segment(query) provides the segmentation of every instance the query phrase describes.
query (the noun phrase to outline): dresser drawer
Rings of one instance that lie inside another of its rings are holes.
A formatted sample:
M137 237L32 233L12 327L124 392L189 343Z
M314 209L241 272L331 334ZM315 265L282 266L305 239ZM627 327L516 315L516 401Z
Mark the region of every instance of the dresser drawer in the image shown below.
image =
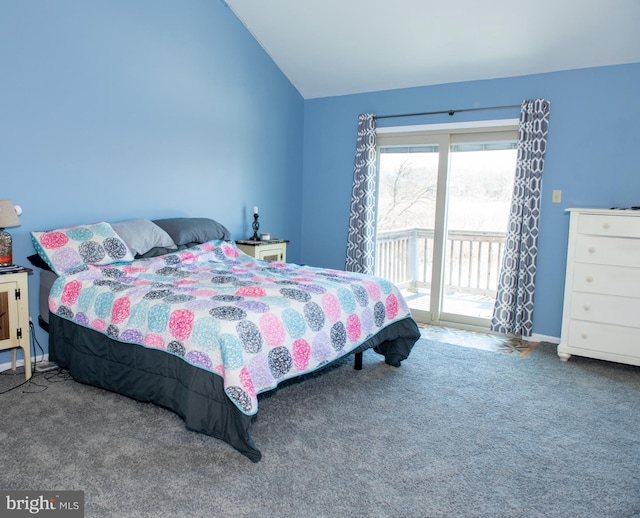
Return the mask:
M630 217L627 213L620 212L610 215L580 214L577 228L578 233L583 234L636 238L640 238L640 217Z
M605 294L628 297L635 297L640 298L640 268L634 268L603 265L584 263L576 263L573 274L573 290L575 291L599 294Z
M635 357L640 357L640 329L636 328L623 327L582 321L570 320L567 344L569 347L583 349L589 351L599 351Z
M625 266L634 267L640 267L640 244L638 240L625 238L609 237L602 237L583 234L577 234L575 241L575 261L580 262L596 264Z
M634 327L640 328L640 299L624 297L576 292L572 294L570 318L595 322Z

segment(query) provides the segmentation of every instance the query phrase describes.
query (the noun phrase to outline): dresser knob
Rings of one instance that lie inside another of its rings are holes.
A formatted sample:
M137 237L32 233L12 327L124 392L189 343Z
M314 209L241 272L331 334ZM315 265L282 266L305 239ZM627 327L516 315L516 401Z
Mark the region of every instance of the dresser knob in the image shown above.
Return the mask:
M591 306L587 304L586 303L583 307L583 308L585 311L589 311L591 308Z
M582 339L587 339L588 337L587 333L583 333L585 332L581 333L581 335L580 335Z
M589 249L588 247L588 252L591 254L595 253L595 249L594 247L590 247Z
M589 283L593 282L593 277L591 276L587 276L586 279L587 282Z
M609 229L610 227L609 223L604 223L603 226L604 229Z

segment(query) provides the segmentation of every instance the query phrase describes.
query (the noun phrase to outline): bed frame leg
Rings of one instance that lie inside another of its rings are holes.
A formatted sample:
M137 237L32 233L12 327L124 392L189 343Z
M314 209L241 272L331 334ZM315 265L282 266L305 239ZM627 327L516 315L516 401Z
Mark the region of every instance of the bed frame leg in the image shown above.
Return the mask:
M357 370L362 370L363 360L363 351L355 353L354 362L354 369Z

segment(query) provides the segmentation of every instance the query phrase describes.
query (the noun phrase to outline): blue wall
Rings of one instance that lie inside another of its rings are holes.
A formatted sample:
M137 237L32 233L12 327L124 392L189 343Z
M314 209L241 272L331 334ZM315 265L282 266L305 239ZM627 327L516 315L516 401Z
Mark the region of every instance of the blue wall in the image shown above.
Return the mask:
M227 6L217 0L114 0L89 2L74 0L21 0L0 2L0 196L23 206L22 226L9 229L14 239L14 262L22 265L33 251L28 232L102 220L113 221L134 217L198 216L215 218L229 227L233 238L249 237L254 204L260 207L262 230L291 239L288 255L293 262L300 259L303 99ZM36 321L38 272L30 276L31 314ZM0 353L0 365L10 360L9 352ZM39 342L46 346L47 334L38 330Z
M218 0L113 0L98 2L30 0L0 3L0 186L0 196L23 206L22 225L10 230L14 238L14 261L23 264L33 251L28 232L99 220L113 221L133 217L208 216L225 223L235 239L250 235L251 207L260 206L262 229L291 240L288 255L291 261L335 268L344 268L357 115L364 112L383 114L516 104L527 98L545 98L552 101L549 144L545 168L534 333L559 337L568 219L563 209L572 206L610 207L640 204L640 176L633 152L640 141L640 104L637 100L640 64L378 92L305 101L227 7ZM438 117L384 121L389 125L517 117L518 109ZM37 271L30 278L32 317L37 315ZM562 204L550 204L552 189L563 190ZM0 354L0 364L10 360L7 352ZM46 334L37 331L41 343L46 344Z
M358 114L369 112L380 115L520 104L523 99L544 98L551 102L549 138L544 173L538 268L534 318L534 333L554 337L560 336L568 224L568 217L563 209L570 207L604 207L640 205L640 170L635 152L640 144L640 103L638 96L640 81L640 64L633 64L492 80L468 82L309 100L305 101L305 110L302 231L302 259L305 263L334 268L344 268ZM452 116L435 116L420 120L416 118L382 120L379 125L391 125L448 122L519 117L517 110L469 112ZM551 204L551 190L562 189L562 204Z

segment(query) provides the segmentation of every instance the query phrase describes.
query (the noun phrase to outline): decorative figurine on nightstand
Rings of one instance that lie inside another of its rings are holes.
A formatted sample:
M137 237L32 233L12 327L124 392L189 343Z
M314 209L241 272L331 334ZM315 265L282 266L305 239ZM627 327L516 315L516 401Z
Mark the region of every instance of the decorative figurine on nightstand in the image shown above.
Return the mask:
M259 217L258 211L258 207L254 205L254 222L252 223L252 227L254 232L252 238L251 236L250 240L255 241L260 241L260 237L258 234L259 227L260 227L258 219Z

